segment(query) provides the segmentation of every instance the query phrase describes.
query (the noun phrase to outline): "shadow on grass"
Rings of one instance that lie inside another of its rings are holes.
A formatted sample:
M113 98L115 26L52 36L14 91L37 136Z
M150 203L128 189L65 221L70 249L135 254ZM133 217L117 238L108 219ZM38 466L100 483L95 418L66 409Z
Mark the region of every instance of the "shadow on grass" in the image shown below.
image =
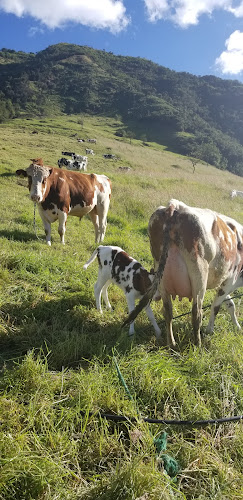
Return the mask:
M15 171L14 173L12 172L3 172L5 173L1 173L0 176L1 177L16 177Z
M37 238L34 232L27 232L16 230L11 231L9 230L0 230L0 237L4 237L10 240L25 242L33 240L37 240ZM38 238L44 241L45 241L44 235L42 239L42 237Z
M30 349L41 350L48 355L50 369L60 370L64 367L77 368L81 365L85 365L87 361L97 358L104 362L112 355L114 347L121 354L131 351L131 344L136 345L149 343L154 335L153 327L148 323L142 327L139 318L135 324L136 334L130 338L128 334L128 327L122 328L122 324L127 314L127 308L120 318L116 313L106 312L102 315L96 310L93 297L79 293L73 293L69 297L46 301L42 301L35 305L29 302L19 304L7 303L2 306L0 314L2 318L1 325L5 325L0 332L0 369L4 366L10 366L17 361L21 361Z

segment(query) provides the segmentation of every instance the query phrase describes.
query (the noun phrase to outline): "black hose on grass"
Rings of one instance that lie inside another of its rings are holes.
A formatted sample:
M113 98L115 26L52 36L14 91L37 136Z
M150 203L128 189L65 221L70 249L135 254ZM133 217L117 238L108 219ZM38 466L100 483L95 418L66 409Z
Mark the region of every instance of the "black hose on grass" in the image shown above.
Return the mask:
M154 418L142 417L140 418L145 422L155 424L173 425L182 426L191 426L191 427L208 425L228 423L234 421L238 421L243 420L243 415L238 416L225 417L213 419L197 420L178 420L158 419ZM101 418L105 418L105 419L117 422L136 422L138 419L135 417L131 417L129 418L123 415L111 414L98 412L89 412L89 416L97 415ZM84 415L87 414L84 412L80 412Z

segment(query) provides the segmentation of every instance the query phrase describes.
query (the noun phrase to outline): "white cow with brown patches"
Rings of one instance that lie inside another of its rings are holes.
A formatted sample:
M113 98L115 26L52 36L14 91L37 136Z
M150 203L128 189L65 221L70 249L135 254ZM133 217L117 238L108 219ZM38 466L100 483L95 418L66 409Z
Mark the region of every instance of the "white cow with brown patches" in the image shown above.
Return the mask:
M89 215L94 226L95 230L95 241L99 243L103 241L105 235L107 223L107 215L109 207L111 192L111 181L104 175L78 173L42 165L44 161L41 158L32 160L32 164L25 170L20 169L16 171L16 175L27 177L31 200L37 203L38 209L45 228L47 245L51 245L51 223L57 220L59 221L58 231L63 245L66 226L67 216L72 215L81 218L85 215Z
M99 265L98 279L94 286L94 290L97 308L102 314L101 299L102 296L106 305L107 309L112 309L111 305L109 301L107 292L108 286L112 283L117 284L123 291L126 297L129 313L135 308L135 299L141 299L151 284L154 278L154 273L150 273L136 260L127 254L122 248L115 246L99 246L93 253L90 258L83 267L85 270L97 257ZM147 305L145 310L154 328L157 337L161 336L161 331L155 319L150 305ZM128 334L134 335L134 322L131 322Z
M167 207L159 207L151 216L148 229L156 274L152 286L125 323L132 322L143 307L147 305L156 292L162 297L167 331L167 343L174 346L175 342L172 327L172 308L171 297L175 299L177 295L181 298L186 297L193 301L192 314L192 321L195 341L199 346L201 342L200 330L202 319L202 306L206 289L219 288L216 297L212 305L210 318L207 331L212 333L214 326L214 320L223 301L228 298L226 305L236 326L240 327L235 315L234 304L229 294L238 287L243 286L243 226L227 216L205 209L190 207L177 200L171 200Z

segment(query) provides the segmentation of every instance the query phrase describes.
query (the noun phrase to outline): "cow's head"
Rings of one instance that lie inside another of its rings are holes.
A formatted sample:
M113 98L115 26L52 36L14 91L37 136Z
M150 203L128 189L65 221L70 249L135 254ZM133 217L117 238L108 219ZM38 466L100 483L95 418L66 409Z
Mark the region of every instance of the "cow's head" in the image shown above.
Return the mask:
M48 178L52 172L52 168L47 167L43 165L42 159L37 159L38 163L33 163L25 170L20 169L16 171L16 175L24 177L28 177L28 185L30 193L30 197L33 202L42 203L46 189L46 183Z

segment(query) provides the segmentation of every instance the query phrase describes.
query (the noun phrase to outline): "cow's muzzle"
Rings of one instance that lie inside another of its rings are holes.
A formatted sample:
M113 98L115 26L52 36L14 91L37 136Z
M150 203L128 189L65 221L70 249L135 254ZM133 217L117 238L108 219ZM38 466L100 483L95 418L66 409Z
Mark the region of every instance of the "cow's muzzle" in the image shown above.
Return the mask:
M32 194L30 197L32 201L37 202L37 203L40 202L40 196L36 194Z

